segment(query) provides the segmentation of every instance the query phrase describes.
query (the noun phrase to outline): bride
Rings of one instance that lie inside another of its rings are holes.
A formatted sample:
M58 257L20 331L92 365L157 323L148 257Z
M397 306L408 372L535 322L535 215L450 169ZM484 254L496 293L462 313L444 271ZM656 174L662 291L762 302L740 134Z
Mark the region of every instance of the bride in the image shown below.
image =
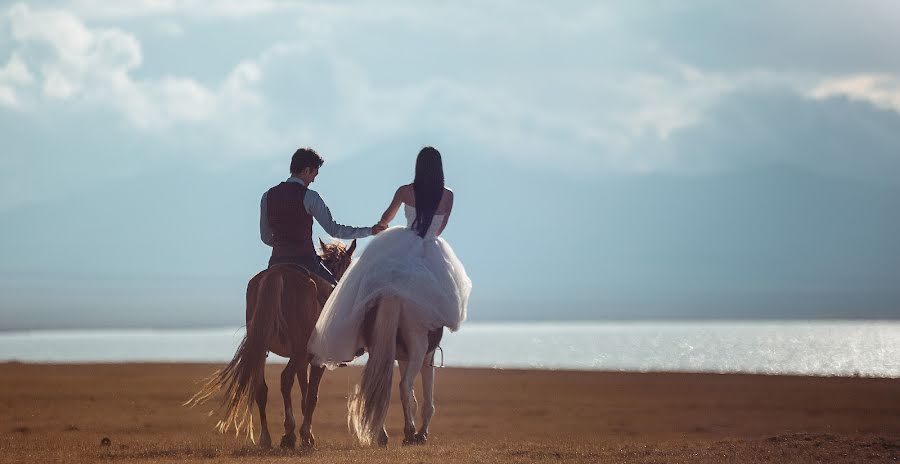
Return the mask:
M446 241L439 236L447 225L453 206L453 192L445 187L441 156L434 147L425 147L417 155L414 183L400 186L378 224L386 227L403 205L407 223L406 227L393 227L375 236L358 259L353 261L324 307L309 344L310 351L314 356L313 363L333 368L353 358L365 346L361 328L367 310L375 306L380 298L387 296L399 298L411 311L412 323L422 330L428 331L445 327L455 332L466 318L467 303L471 288L471 282L462 264Z

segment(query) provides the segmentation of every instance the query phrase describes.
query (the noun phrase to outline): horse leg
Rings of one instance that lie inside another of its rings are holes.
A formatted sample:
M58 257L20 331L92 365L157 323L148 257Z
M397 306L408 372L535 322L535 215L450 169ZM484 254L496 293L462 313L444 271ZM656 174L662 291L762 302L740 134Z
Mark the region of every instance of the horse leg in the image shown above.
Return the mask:
M268 388L265 382L264 373L264 363L260 368L263 372L260 373L259 378L260 385L257 391L256 401L260 416L261 431L259 443L260 447L267 448L271 447L271 439L268 428L266 410Z
M422 444L427 441L428 433L428 428L435 411L433 392L435 370L434 372L433 361L434 351L426 355L425 361L421 367L422 383L422 387L424 399L424 403L422 411L422 424L420 430L414 437L416 443Z
M304 417L304 422L305 424L305 419L308 414L307 408L308 386L308 364L307 355L305 351L301 353L296 353L291 357L298 360L296 369L295 369L301 392L301 411ZM299 432L302 446L305 440L303 427L302 424Z
M406 345L409 359L406 368L402 373L399 387L404 414L404 432L405 436L403 444L412 444L416 443L414 436L416 432L415 423L415 415L417 407L417 402L413 391L414 381L425 358L428 342L426 331L421 330L404 317L401 321L401 334Z
M302 446L311 448L315 446L315 438L312 432L312 424L314 412L317 404L319 385L325 370L325 367L315 366L310 366L309 383L308 390L304 399L305 405L304 420L300 432Z
M409 371L410 362L406 361L398 360L399 371L400 375L399 386L401 401L404 413L404 437L403 444L409 444L413 441L413 437L415 433L415 429L414 425L410 425L410 416L407 412L407 408L410 401L408 394L404 388L404 381ZM416 401L414 391L411 391L412 396L411 400L413 404L413 415L414 413Z
M296 369L296 373L300 388L301 392L301 412L305 417L307 414L307 404L306 400L308 387L308 380L307 363L303 361L302 367L298 366Z
M296 441L296 437L294 433L296 425L292 409L291 393L294 381L295 368L297 363L296 359L291 358L284 369L281 374L281 392L283 397L284 409L284 424L285 432L280 443L280 447L285 448L294 448Z

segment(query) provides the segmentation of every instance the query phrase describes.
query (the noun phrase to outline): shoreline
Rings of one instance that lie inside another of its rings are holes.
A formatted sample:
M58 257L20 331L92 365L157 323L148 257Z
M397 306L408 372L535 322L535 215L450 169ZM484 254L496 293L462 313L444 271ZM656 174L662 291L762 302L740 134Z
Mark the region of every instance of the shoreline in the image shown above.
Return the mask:
M652 375L731 376L804 378L819 379L863 379L876 380L880 379L900 381L900 377L865 375L859 374L853 375L751 372L731 371L718 372L714 371L657 371L653 370L643 371L621 370L577 369L568 367L552 368L498 367L459 366L436 367L437 373L446 370L486 371L527 372L594 373L604 375L614 374L643 375L647 374ZM148 361L77 361L69 362L47 361L21 361L13 360L0 360L0 370L4 365L41 366L47 367L60 366L80 366L84 367L97 366L140 365L156 367L180 365L185 366L224 366L228 361L168 361L164 360ZM267 366L271 365L280 366L286 365L287 361L280 358L273 360L267 360ZM348 365L337 370L360 368L364 367L364 363Z
M473 323L464 330L446 335L443 342L445 364L461 368L543 369L607 372L652 372L861 377L872 378L900 378L900 338L900 323L883 324L835 323L820 322L786 327L782 324L758 323L744 325L676 324L645 324L628 325L601 323L582 326L562 324L484 326ZM146 363L220 363L229 362L244 334L240 328L225 329L62 332L0 334L0 359L27 363L64 364L139 362ZM269 360L287 362L273 356Z

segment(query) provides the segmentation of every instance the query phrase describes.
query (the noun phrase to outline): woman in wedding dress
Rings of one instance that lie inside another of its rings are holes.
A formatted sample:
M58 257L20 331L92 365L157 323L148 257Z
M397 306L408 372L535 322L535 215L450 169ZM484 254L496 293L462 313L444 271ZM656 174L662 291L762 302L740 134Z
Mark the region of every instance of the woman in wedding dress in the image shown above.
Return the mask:
M358 259L353 262L341 279L325 306L317 323L309 345L315 364L332 368L351 359L364 345L361 328L366 312L384 296L392 296L401 299L405 306L411 307L415 325L426 331L446 327L455 332L466 318L467 303L471 288L471 282L462 264L446 241L439 236L448 223L453 206L453 192L445 186L440 152L432 147L425 147L417 155L414 183L399 187L379 223L386 226L403 206L408 225L389 228L375 236Z

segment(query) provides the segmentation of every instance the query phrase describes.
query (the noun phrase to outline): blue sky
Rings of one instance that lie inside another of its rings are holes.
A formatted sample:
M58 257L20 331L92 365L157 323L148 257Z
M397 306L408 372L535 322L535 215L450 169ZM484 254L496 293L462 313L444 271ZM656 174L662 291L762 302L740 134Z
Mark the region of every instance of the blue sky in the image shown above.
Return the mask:
M225 325L241 323L245 282L264 265L268 250L257 237L259 195L286 176L290 154L299 146L314 146L328 161L315 185L342 223L367 226L377 219L397 185L411 180L416 151L428 143L443 151L449 185L457 191L456 210L446 234L475 281L470 311L472 320L650 318L900 318L900 60L890 44L900 43L900 6L890 0L849 2L762 1L750 7L714 1L556 2L413 2L139 1L129 2L77 1L4 3L0 7L0 280L0 328Z

